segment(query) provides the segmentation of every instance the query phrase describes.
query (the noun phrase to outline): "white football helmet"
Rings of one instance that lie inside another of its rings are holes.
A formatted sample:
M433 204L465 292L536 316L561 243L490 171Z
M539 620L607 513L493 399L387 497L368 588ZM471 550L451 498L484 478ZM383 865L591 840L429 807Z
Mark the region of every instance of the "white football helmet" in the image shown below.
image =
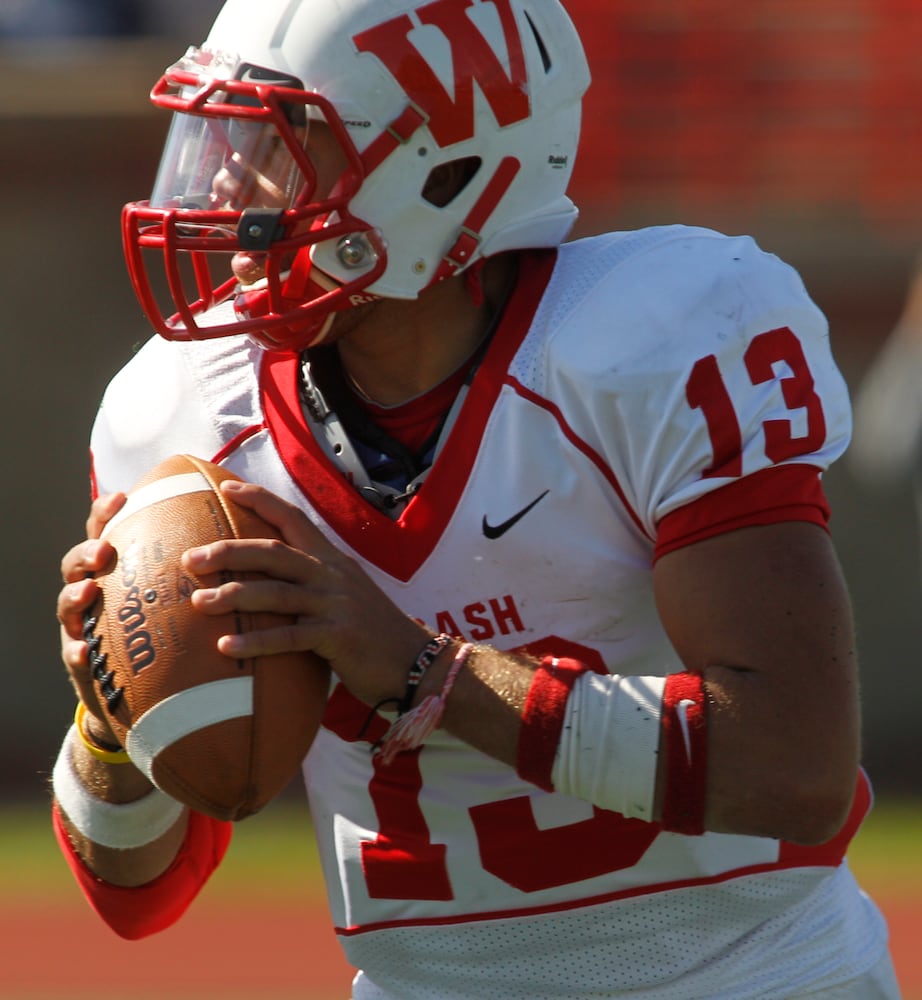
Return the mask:
M205 42L169 68L150 94L155 105L175 111L152 197L124 207L123 235L128 268L141 304L160 335L180 341L246 333L268 348L300 350L323 339L336 311L383 297L412 299L430 285L465 270L473 261L505 250L556 245L566 239L577 213L566 192L577 149L582 96L590 80L577 32L557 0L227 0ZM463 166L461 189L446 202L426 187L435 169L456 161Z

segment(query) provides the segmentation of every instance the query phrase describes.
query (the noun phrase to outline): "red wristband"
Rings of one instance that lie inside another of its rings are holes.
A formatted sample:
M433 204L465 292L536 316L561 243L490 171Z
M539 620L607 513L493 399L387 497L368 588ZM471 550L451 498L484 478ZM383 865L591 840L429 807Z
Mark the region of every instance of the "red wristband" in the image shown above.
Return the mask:
M661 824L665 830L690 835L698 835L704 833L707 755L706 722L706 697L702 677L697 673L683 672L667 677L663 699L662 729L666 768Z
M559 743L568 699L576 679L591 668L576 659L549 657L544 658L535 673L525 703L518 742L516 768L519 776L547 791L553 791L551 775Z

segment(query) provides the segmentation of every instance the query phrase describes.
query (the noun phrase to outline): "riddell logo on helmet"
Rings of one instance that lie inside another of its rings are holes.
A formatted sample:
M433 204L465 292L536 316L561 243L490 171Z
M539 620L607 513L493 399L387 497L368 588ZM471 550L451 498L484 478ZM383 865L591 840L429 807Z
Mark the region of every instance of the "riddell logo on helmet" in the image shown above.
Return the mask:
M454 77L453 94L448 91L423 53L424 32L420 32L418 48L411 36L419 26L405 14L360 33L353 40L359 50L373 54L381 61L413 102L428 115L428 126L437 143L443 147L472 138L475 134L474 85L483 93L501 127L526 119L530 113L524 50L510 0L493 0L493 4L476 4L471 0L436 0L414 11L423 27L430 26L440 30L451 51L451 71ZM498 14L503 32L509 68L508 73L500 57L470 15L474 12L493 10Z

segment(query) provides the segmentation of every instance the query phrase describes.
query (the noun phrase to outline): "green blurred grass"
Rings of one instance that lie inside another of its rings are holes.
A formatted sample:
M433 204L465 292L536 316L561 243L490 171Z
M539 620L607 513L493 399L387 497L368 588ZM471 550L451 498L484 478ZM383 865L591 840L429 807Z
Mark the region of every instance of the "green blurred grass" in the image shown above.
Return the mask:
M895 897L909 897L918 900L922 894L922 798L884 799L877 802L849 851L850 864L858 879L872 894L879 893Z
M282 901L289 897L301 901L315 892L318 899L323 897L322 877L306 803L290 801L287 797L271 804L259 814L236 825L229 855L209 883L209 898L216 899L233 896L239 899L241 892ZM56 896L74 896L74 885L54 839L47 807L40 803L10 805L0 808L0 878L4 899L44 897L53 902Z
M270 805L260 814L238 824L229 856L213 879L210 894L237 895L243 891L304 899L305 886L315 887L319 897L322 893L321 876L306 804L285 798ZM869 891L918 898L922 890L922 799L886 800L878 801L850 850L850 864L861 882ZM0 809L0 882L6 896L72 894L73 886L56 848L45 806L34 804L10 806Z

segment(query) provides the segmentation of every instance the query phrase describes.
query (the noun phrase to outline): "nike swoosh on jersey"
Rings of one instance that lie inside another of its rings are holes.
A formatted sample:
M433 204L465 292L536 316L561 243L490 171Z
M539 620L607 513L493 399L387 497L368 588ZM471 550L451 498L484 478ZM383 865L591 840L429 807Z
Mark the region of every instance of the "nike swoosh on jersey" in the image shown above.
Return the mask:
M546 490L529 504L506 520L496 525L490 525L485 514L482 520L482 530L485 537L492 540L497 539L503 535L530 511L548 494L549 490Z
M685 747L687 760L691 763L692 757L690 726L688 716L688 709L696 707L696 702L690 699L682 699L676 707L676 711Z

